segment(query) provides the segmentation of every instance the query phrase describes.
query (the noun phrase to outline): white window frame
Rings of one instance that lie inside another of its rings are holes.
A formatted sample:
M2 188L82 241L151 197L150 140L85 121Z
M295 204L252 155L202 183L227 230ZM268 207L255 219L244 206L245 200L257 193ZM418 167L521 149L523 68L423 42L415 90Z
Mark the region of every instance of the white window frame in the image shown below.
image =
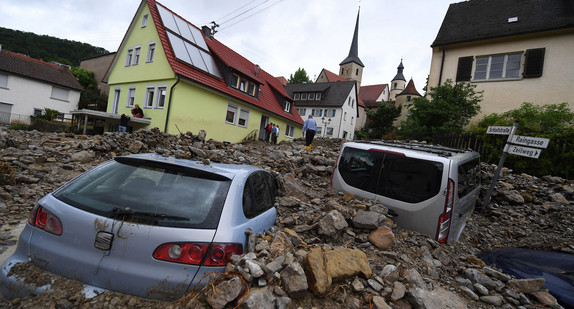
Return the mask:
M239 107L238 106L234 104L228 103L227 110L226 109L225 123L233 125L237 124L236 123L237 117L239 109ZM233 113L233 119L230 123L230 121L228 121L228 117L229 113Z
M306 112L306 108L298 108L298 113L299 111L300 116L305 116Z
M112 110L113 113L117 113L119 105L121 93L121 87L116 87L114 90L114 94L112 104L113 105Z
M156 42L154 41L152 41L148 43L148 48L147 53L146 62L149 63L153 62L155 57L155 52Z
M134 86L130 86L128 89L127 101L126 102L126 107L130 108L134 107L135 103L136 87Z
M284 111L288 113L290 113L291 109L291 103L289 101L285 101L285 106Z
M309 93L308 95L308 99L311 100L315 100L315 93Z
M332 127L326 127L326 136L333 136L334 130L334 128Z
M322 134L322 127L318 126L317 127L316 135L319 136L323 135Z
M149 85L147 86L146 87L146 92L144 101L143 108L153 108L154 104L155 90L155 85Z
M312 109L312 116L315 117L322 117L322 114L323 110L321 109Z
M0 88L8 89L8 83L9 75L1 73L0 74Z
M146 27L147 26L148 18L148 14L144 14L142 18L141 27L142 28Z
M133 47L128 47L126 57L125 66L127 67L131 65L133 56Z
M472 79L474 81L504 80L513 79L520 79L522 70L523 58L523 52L516 52L514 53L498 54L494 55L480 56L476 56L474 61ZM493 77L491 76L493 72L500 72L500 76ZM492 69L498 64L502 64L500 70L496 69ZM499 58L502 57L502 62L494 62L495 58ZM517 72L512 76L507 76L511 72ZM481 73L480 78L477 78L477 73ZM513 70L512 67L511 63L515 63ZM514 60L518 57L519 61Z
M299 100L300 98L300 93L294 93L293 98L295 100Z
M293 138L294 137L295 127L291 125L288 124L286 125L285 136L289 138Z
M43 109L35 108L34 107L33 115L36 117L41 116L43 113Z
M132 65L135 66L139 64L139 60L141 53L141 45L137 45L139 46L134 47L134 52L132 61L133 61Z
M165 103L167 98L167 85L158 85L157 90L157 94L155 100L155 105L154 105L156 109L162 109L165 107ZM163 95L162 93L163 91Z
M257 88L255 84L251 82L248 82L247 91L248 94L252 96L255 96L256 88Z
M247 128L249 123L249 110L242 108L240 108L237 117L237 125L240 127ZM240 123L243 121L243 124Z
M317 94L316 92L315 99L317 100L321 100L321 94L319 91Z
M307 100L307 95L309 94L305 93L301 93L301 100Z
M241 77L237 74L233 73L235 74L232 74L231 86L234 88L239 89L239 85L241 80ZM235 81L235 83L233 79L237 79Z
M53 86L52 85L52 89L50 98L53 99L63 101L69 102L69 89Z

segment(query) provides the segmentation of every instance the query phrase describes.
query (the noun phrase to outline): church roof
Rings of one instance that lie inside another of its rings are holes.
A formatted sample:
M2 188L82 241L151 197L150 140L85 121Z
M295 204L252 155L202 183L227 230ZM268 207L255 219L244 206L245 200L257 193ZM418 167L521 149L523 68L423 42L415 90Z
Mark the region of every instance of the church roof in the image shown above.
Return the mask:
M497 38L574 27L574 0L498 0L494 1L480 0L471 0L452 4L451 3L432 47L465 42Z
M373 108L378 107L378 103L381 101L377 101L383 91L388 88L388 84L379 84L375 85L361 86L360 89L360 97L364 103L366 107Z
M415 95L420 97L421 96L419 92L417 91L412 78L411 78L404 90L399 94L396 96L405 95Z
M397 72L396 76L391 81L398 80L406 81L405 76L404 78L403 71L404 67L401 58L401 61L398 67L397 68Z
M356 63L362 67L364 67L364 65L358 56L358 37L359 19L360 9L357 18L354 33L352 42L350 50L348 56L339 64L341 65L346 64L352 62Z
M11 52L6 50L0 50L0 70L9 73L63 87L81 91L83 90L83 88L71 72L59 65L49 63L20 54Z
M326 69L322 69L322 70L325 74L325 76L329 82L342 81L347 81L347 79ZM322 74L318 75L321 76L321 75Z

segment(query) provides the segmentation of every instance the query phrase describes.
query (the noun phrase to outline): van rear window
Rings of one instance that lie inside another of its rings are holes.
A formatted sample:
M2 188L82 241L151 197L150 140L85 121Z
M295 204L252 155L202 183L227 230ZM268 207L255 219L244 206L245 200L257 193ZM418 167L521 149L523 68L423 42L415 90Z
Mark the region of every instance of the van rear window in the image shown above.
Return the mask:
M347 184L356 188L404 202L415 203L421 202L437 195L440 190L443 168L443 163L411 158L390 153L378 152L346 147L343 152L338 169L343 179Z

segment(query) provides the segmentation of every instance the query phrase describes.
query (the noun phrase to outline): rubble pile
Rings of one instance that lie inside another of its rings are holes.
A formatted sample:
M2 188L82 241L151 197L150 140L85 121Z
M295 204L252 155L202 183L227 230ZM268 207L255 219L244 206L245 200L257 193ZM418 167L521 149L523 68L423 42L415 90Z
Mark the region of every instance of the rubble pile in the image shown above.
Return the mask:
M574 253L574 183L558 177L547 176L539 178L524 174L518 175L504 169L485 214L476 209L458 243L441 245L426 236L396 227L388 216L383 204L330 190L330 176L343 140L317 138L311 151L306 151L302 139L273 145L253 141L229 144L205 139L205 133L170 135L154 129L130 134L107 133L99 136L89 136L19 131L0 132L0 170L4 184L0 189L0 253L16 243L17 237L12 231L26 220L35 202L73 177L114 156L146 152L201 161L256 165L272 172L280 183L280 195L277 200L278 215L275 226L268 232L256 235L248 231L249 243L242 256L233 256L225 272L206 279L211 281L207 288L173 302L150 300L108 291L91 298L85 298L81 291L81 284L53 275L50 291L39 296L16 299L0 298L1 307L12 308L46 307L51 308L230 308L331 308L560 308L555 299L543 288L544 279L517 279L483 263L477 256L481 251L501 247L522 247ZM483 198L493 176L495 166L483 164ZM18 268L22 274L45 278L40 270L31 265Z

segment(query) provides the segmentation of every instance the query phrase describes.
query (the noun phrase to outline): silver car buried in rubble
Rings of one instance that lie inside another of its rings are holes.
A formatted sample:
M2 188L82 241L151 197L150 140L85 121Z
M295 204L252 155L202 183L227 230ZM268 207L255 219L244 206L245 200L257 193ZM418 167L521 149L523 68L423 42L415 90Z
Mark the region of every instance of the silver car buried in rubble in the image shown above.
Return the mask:
M113 290L143 297L162 299L177 299L194 288L203 286L210 279L203 276L215 271L222 271L232 254L241 254L245 249L247 238L245 231L249 228L255 233L262 232L273 226L276 218L275 199L277 192L277 183L273 175L262 169L246 165L214 164L205 165L200 162L164 157L152 154L141 154L129 156L117 157L81 175L39 200L19 238L16 251L0 268L0 289L5 296L13 297L37 294L49 287L31 286L10 269L19 262L30 262L43 269L84 283L91 289Z

